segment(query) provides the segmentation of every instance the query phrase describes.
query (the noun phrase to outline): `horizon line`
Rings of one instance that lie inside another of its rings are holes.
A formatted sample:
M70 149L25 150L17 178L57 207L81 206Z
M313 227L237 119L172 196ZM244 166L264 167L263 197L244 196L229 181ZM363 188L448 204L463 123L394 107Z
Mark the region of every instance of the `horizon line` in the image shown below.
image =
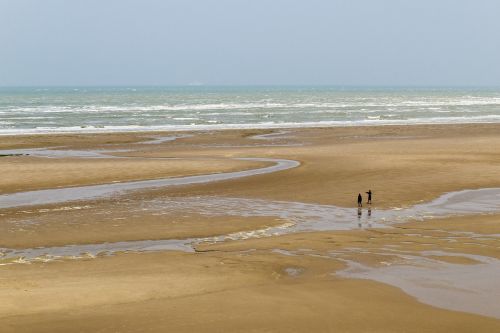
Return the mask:
M499 89L500 85L443 85L445 84L425 85L418 84L412 85L386 85L350 84L79 84L53 84L41 85L37 84L33 85L0 85L0 89L9 88L256 88L261 87L278 88L282 87L287 88L343 88L347 89L352 88L384 88L388 89L401 88L433 88L454 89L458 88L481 89L487 88L494 89Z

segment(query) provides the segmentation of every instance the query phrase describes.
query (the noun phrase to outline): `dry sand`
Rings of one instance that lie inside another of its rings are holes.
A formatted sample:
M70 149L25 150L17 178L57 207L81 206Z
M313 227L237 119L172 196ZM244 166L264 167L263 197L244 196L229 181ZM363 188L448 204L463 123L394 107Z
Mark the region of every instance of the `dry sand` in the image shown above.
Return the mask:
M0 167L2 174L0 181L0 194L51 188L101 184L148 179L169 178L174 177L243 170L264 166L264 163L237 160L205 159L201 161L194 159L184 159L180 160L170 159L161 160L128 158L118 159L85 159L69 158L63 159L28 157L5 157L0 159Z
M159 252L155 253L124 253L92 259L69 260L0 266L0 326L3 332L112 332L175 331L380 332L500 332L500 319L448 310L422 303L398 288L374 281L341 278L334 273L346 267L345 259L376 267L399 259L387 249L413 254L425 251L444 251L449 254L427 256L447 264L474 265L468 254L500 258L499 238L476 236L500 234L500 217L494 214L405 223L394 228L301 233L274 237L201 244L197 246L198 253ZM8 175L0 184L2 193L31 189L230 171L257 167L263 164L235 161L230 157L268 157L298 160L302 163L300 167L282 172L214 183L136 192L118 198L15 209L0 210L0 247L22 248L139 240L202 237L263 228L285 222L275 217L222 216L168 210L160 214L141 209L141 201L167 197L218 196L253 198L327 204L352 207L357 193L371 189L374 193L374 208L401 207L432 199L445 192L471 188L500 187L500 125L445 125L439 126L398 126L355 128L295 129L282 138L255 140L251 136L273 131L238 131L200 132L191 137L156 145L142 145L133 143L159 134L126 134L1 137L2 149L67 146L72 149L125 148L134 150L123 154L135 159L48 159L29 157L0 157L0 166ZM181 157L189 160L152 160L153 157ZM330 252L341 253L341 260L328 256ZM294 256L277 253L276 249L291 251Z

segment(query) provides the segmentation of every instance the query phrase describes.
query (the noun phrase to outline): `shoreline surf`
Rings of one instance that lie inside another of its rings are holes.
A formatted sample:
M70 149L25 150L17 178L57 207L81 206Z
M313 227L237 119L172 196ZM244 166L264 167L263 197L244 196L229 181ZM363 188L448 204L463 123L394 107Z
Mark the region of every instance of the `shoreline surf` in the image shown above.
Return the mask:
M437 125L443 126L450 125L489 125L500 124L500 114L497 121L486 121L480 120L476 121L450 122L441 122L431 119L424 121L409 123L405 121L394 121L390 122L380 121L348 122L322 122L300 123L285 123L273 124L269 123L257 124L236 124L214 125L184 125L176 126L172 125L141 127L136 126L116 127L110 126L96 127L88 126L84 127L58 128L31 129L0 131L0 136L46 135L71 134L107 134L130 133L179 132L216 131L233 130L255 130L278 129L297 129L320 128L343 128L366 127L405 126L414 126Z

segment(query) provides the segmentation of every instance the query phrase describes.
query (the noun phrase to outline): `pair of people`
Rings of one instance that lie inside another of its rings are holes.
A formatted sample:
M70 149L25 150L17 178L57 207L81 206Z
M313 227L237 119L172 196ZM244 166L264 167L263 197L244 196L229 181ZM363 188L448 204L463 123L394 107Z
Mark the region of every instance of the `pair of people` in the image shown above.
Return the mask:
M365 192L368 196L367 204L371 204L372 198L372 193L370 189L368 192ZM362 207L362 196L359 192L357 201L358 203L358 207Z

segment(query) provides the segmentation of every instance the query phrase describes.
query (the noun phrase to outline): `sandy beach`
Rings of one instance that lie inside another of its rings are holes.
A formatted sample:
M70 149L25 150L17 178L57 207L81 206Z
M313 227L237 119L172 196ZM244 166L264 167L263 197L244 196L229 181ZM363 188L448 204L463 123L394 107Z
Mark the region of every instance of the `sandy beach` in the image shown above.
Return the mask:
M464 211L454 214L440 203L428 205L447 192L500 188L500 124L441 125L387 126L208 131L10 136L0 136L0 203L16 193L73 187L84 193L87 186L232 173L270 168L276 159L299 162L282 170L218 180L171 186L145 187L85 199L0 208L0 325L2 332L194 332L473 332L500 332L500 287L500 208L495 202L497 193L480 197L475 191L454 199ZM357 211L356 196L372 189L374 202Z

